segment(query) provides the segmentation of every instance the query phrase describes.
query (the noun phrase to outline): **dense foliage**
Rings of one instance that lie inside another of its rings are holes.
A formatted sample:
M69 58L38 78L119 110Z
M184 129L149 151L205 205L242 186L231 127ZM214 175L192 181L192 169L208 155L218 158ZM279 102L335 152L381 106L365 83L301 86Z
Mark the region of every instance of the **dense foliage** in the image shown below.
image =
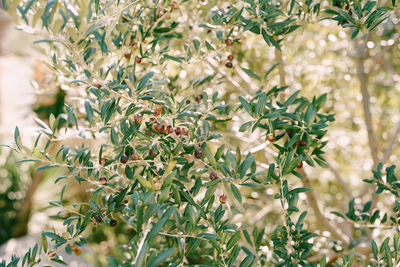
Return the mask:
M36 118L39 133L32 147L27 147L17 128L15 132L15 143L11 148L26 157L21 162L36 162L38 171L61 167L65 174L55 178L54 183L63 185L58 198L49 204L57 208L66 230L62 232L43 231L42 243L31 250L22 258L15 257L8 266L26 265L33 266L47 260L64 262L58 254L61 249L79 256L90 235L107 227L126 233L118 241L120 252L107 258L107 266L177 266L192 265L215 266L325 266L328 261L339 266L350 266L355 262L377 266L397 266L400 261L400 244L398 232L400 205L399 192L400 184L394 173L395 166L388 166L384 172L381 163L366 181L376 189L376 194L392 194L393 207L387 212L376 208L377 196L364 203L351 199L346 214L334 212L340 222L350 222L355 235L348 235L335 228L320 210L304 167L329 167L323 155L329 140L324 138L334 117L324 106L329 96L325 94L308 98L285 83L282 62L266 63L265 70L251 69L251 63L242 65L246 52L245 40L252 38L262 38L264 45L274 47L277 60L282 60L282 42L293 32L314 21L327 19L337 21L338 27L349 28L346 32L360 44L362 53L371 31L397 14L398 3L369 1L281 1L255 0L225 2L211 1L117 1L85 0L65 1L49 0L3 1L4 8L24 29L41 37L35 42L48 57L47 66L54 72L54 78L67 93L65 111L57 116L51 114L47 123ZM279 216L267 227L256 222L243 223L240 219L250 209L265 207L251 201L252 192L265 193L266 189L273 189L273 198L265 206L279 204ZM243 134L260 133L271 154L269 159L255 157L254 153L232 146L227 135L236 127ZM325 244L333 254L324 255L313 249L314 241L319 235L308 228L305 222L310 209L331 235ZM78 204L63 197L75 183L85 188L86 200ZM375 228L382 229L377 244L371 234ZM299 199L306 194L310 206L299 206ZM249 89L236 81L236 75L248 81ZM280 76L280 84L270 84L271 75ZM234 87L240 94L231 96ZM72 145L68 140L72 135L75 141Z

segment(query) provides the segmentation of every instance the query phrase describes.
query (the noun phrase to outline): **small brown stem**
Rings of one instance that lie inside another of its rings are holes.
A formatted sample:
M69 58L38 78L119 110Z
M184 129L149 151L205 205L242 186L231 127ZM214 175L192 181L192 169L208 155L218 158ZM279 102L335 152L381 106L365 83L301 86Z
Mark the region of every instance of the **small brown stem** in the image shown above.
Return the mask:
M329 162L329 160L326 161L328 167L332 172L337 180L339 184L342 188L346 194L350 199L353 198L352 192L351 191L339 172L338 173L337 169L332 166Z
M307 175L302 168L298 172L300 173L303 178L303 184L306 188L310 188L312 190L307 191L306 193L308 200L309 204L313 210L319 224L330 232L334 238L341 241L347 245L348 245L350 240L347 236L340 233L339 233L335 227L331 225L331 224L325 216L321 211L318 205L317 199L312 188L312 185L310 180Z

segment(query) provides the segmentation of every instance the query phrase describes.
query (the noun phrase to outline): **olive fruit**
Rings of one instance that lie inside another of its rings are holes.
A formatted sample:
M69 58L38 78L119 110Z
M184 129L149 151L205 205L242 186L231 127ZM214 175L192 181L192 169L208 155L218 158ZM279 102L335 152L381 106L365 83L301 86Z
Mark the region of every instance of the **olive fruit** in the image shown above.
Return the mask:
M218 174L215 172L211 172L209 176L210 180L216 180L218 178Z
M120 162L124 164L128 162L129 159L128 156L124 155L122 155L120 159Z
M163 105L161 105L157 104L155 107L156 116L161 114L163 110Z
M301 161L297 164L297 168L302 168L303 167L303 163Z
M152 157L155 157L157 155L151 148L149 151L149 155Z
M170 125L169 124L166 128L166 132L169 134L173 132L173 127Z
M171 4L171 8L174 9L178 7L178 3L175 1L174 0Z
M102 222L102 217L99 215L95 215L94 218L97 223L98 223Z
M106 166L105 165L108 160L108 159L103 157L103 158L100 159L100 163L102 166Z
M188 135L188 129L186 128L182 128L181 130L181 134L184 135Z
M203 149L202 148L198 148L195 152L194 156L198 159L200 159L202 157L203 153Z
M221 204L225 204L227 201L227 196L223 194L219 197L219 200Z
M203 98L203 96L201 95L199 95L195 97L195 101L198 103L200 103Z
M105 177L100 177L99 180L100 184L104 185L105 184L107 183L107 178Z
M269 135L268 133L266 137L269 142L273 142L275 139L275 138L274 134L270 133Z
M133 42L131 45L131 47L134 51L138 46L138 43L137 42Z

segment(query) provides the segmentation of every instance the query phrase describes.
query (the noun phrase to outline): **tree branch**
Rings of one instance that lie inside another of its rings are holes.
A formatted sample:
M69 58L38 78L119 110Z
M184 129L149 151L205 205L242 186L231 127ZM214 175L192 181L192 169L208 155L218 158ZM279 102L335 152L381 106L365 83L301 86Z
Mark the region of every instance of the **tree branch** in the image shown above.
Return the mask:
M243 89L238 82L233 79L234 78L229 77L226 72L221 70L215 62L208 58L206 61L211 68L217 73L219 73L224 77L225 77L227 82L239 90L244 96L249 94L249 92Z
M329 160L326 161L328 167L332 172L337 180L339 184L345 192L350 199L353 198L352 192L351 191L346 183L339 172L329 163Z
M347 235L339 233L335 227L331 225L331 224L325 216L321 211L318 205L316 196L315 196L310 179L309 178L303 169L301 169L297 172L299 172L303 178L303 183L304 187L309 188L312 190L307 191L306 193L308 200L309 204L313 210L319 224L324 228L330 232L334 238L341 241L347 245L348 245L350 241Z
M357 74L360 84L360 88L362 96L362 102L364 114L365 123L367 128L368 137L368 141L371 155L374 165L374 169L378 165L379 161L378 156L378 148L375 134L372 123L371 107L370 102L370 93L368 89L368 78L365 72L364 61L365 52L365 48L369 35L366 35L364 42L361 44L355 39L356 55L356 64Z
M392 134L387 145L386 149L382 158L378 163L381 162L386 163L384 162L388 161L393 150L398 136L400 132L400 120L399 120L393 129ZM361 197L365 195L369 190L372 186L373 185L368 184L363 187L358 197ZM396 74L393 68L387 60L385 60L385 65L388 70L391 74ZM377 195L374 195L374 200L376 200ZM385 47L384 52L389 48ZM374 163L374 168L378 165ZM384 57L383 54L382 57Z
M391 137L387 145L385 152L381 161L382 162L384 163L389 160L391 154L394 148L398 135L400 131L400 120L399 120L393 129ZM395 75L397 74L394 70L393 66L392 65L388 60L384 59L384 63L387 69L391 75ZM397 40L399 36L399 34L398 33L395 40ZM387 48L389 47L384 47Z
M22 206L18 213L18 221L17 225L14 226L14 231L18 236L27 234L27 227L29 220L31 211L32 203L33 198L36 191L43 177L44 171L34 171L32 175L32 180L30 185L27 191L24 199L22 203Z
M389 141L383 157L382 158L381 162L384 163L389 160L391 154L394 148L394 146L397 140L398 135L400 131L400 119L395 126L392 133L391 137Z

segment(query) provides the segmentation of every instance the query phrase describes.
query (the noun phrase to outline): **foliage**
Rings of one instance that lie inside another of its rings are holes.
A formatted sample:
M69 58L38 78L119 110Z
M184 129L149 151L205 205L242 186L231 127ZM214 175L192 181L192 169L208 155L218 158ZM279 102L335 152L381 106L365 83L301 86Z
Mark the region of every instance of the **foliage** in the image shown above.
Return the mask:
M280 62L269 66L264 75L247 67L233 68L233 52L247 36L258 36L280 53L282 40L314 17L335 20L344 27L352 27L352 38L373 30L391 15L392 7L380 6L374 1L329 2L263 1L242 1L231 3L227 10L214 8L212 3L140 1L61 1L51 0L3 1L5 9L17 20L24 23L24 29L44 36L35 42L49 58L47 63L57 78L75 97L65 105L65 113L49 117L49 123L36 119L40 132L32 148L25 147L17 127L13 149L27 157L20 162L40 162L39 170L62 168L66 173L54 180L64 184L59 200L49 202L69 216L63 218L66 231L61 233L43 232L43 243L29 251L20 262L32 266L38 264L42 258L37 255L43 249L49 260L63 263L57 252L63 249L78 256L89 232L98 228L124 229L129 235L119 257L107 257L109 266L167 266L190 265L219 266L325 266L326 257L313 259L313 239L319 235L309 230L304 222L308 212L300 209L298 202L304 192L312 202L312 185L303 170L303 165L328 167L323 155L328 142L324 137L330 122L334 121L334 116L322 110L328 95L315 96L309 100L296 91L287 96L290 89L284 84L269 86L268 79ZM272 232L254 226L235 223L234 217L244 213L246 195L250 190L273 188L281 207L281 216ZM391 230L398 222L398 186L393 167L388 168L386 180L382 180L381 165L369 181L377 184L377 193L387 190L397 197L388 226L383 218L375 225L380 213L369 215L372 201L359 208L351 201L346 216L336 213L342 219L353 221L355 230L389 226ZM273 152L273 161L264 169L251 153L223 144L224 136L236 115L243 111L248 114L248 121L241 124L239 131L246 133L261 131ZM379 246L372 240L366 262L395 266L399 261L399 242L397 232L390 247L390 237ZM337 266L351 266L354 261L366 260L356 254L361 240L347 240L331 229L334 252L343 255ZM228 93L222 94L218 89L238 85L228 71L242 72L257 85L257 94L248 97L247 88L240 88L243 95L231 100ZM88 188L89 201L70 205L63 198L73 180ZM180 9L190 10L192 26L180 17ZM65 142L67 133L80 139L79 143L72 146ZM16 266L19 260L16 256L8 266ZM203 10L202 16L195 12L197 8ZM358 225L362 221L367 221L368 225ZM303 187L295 187L301 181ZM228 60L224 59L227 50Z
M18 213L21 208L24 194L27 189L26 185L29 181L28 175L31 171L24 171L19 168L20 166L16 165L16 157L14 152L5 155L5 162L2 162L0 169L0 175L2 183L0 191L0 213L2 214L2 218L0 221L0 243L3 243L16 235L22 235L26 233L26 223L21 223L20 218L18 218ZM15 229L17 225L23 226L22 229ZM4 149L0 153L4 155ZM9 230L14 228L13 232Z

